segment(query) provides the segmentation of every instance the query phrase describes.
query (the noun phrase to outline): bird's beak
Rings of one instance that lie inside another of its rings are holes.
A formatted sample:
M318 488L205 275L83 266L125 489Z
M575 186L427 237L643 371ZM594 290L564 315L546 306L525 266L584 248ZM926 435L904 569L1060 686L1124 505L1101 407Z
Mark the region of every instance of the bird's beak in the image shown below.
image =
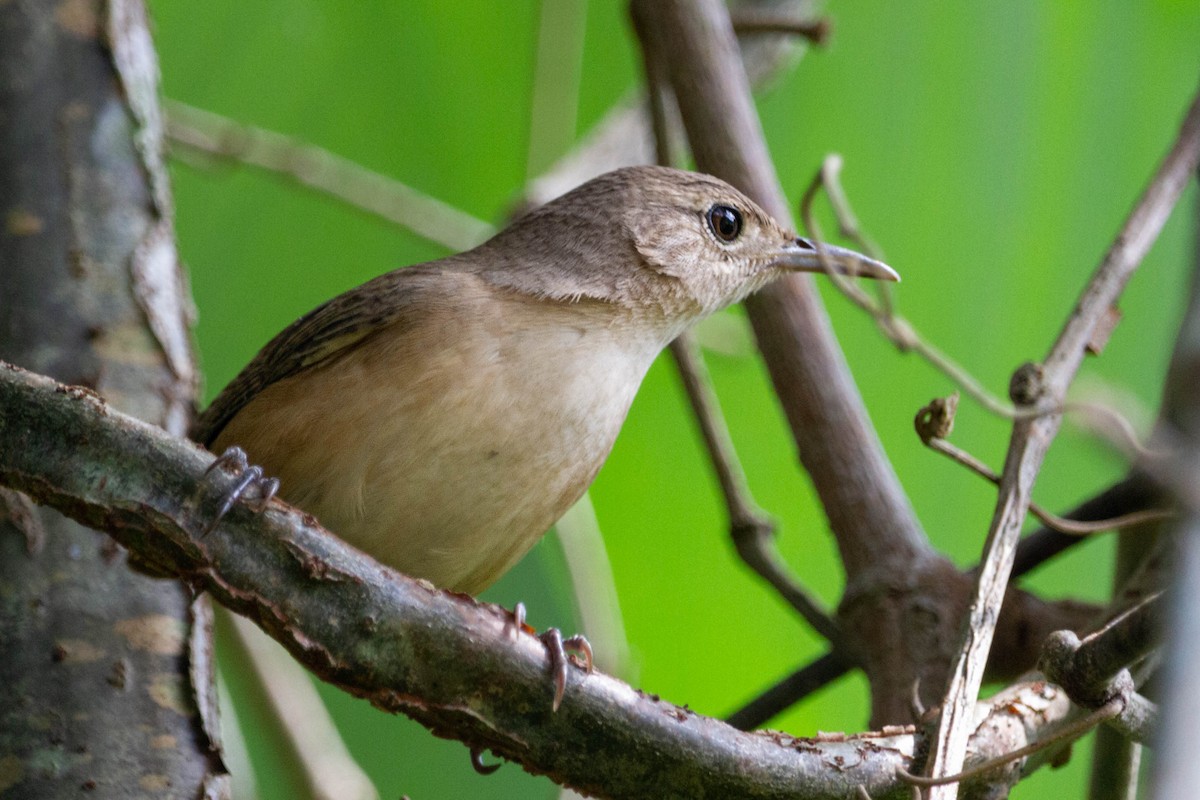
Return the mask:
M822 246L829 268L841 274L900 282L900 276L886 264L845 248L824 244ZM776 264L788 270L802 272L825 272L826 267L818 253L816 244L806 239L798 237L782 246Z

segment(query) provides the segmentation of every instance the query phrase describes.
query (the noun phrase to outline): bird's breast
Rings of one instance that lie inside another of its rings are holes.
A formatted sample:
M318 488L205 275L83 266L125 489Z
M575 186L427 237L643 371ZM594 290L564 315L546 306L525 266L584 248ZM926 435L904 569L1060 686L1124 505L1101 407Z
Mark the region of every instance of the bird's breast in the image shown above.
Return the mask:
M334 362L269 387L233 420L217 444L241 444L255 461L281 478L283 497L314 513L328 528L383 562L444 587L473 592L483 589L524 554L587 488L607 456L658 344L584 315L451 315L393 337L382 331Z

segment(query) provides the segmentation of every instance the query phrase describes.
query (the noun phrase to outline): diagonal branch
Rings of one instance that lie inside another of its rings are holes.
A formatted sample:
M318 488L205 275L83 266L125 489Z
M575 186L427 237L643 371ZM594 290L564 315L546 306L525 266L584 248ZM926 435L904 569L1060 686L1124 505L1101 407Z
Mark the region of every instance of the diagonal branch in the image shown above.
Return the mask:
M841 629L872 685L872 719L881 724L911 719L910 700L914 680L928 693L942 684L972 587L953 566L930 547L871 424L810 279L799 277L777 283L746 301L758 341L803 461L823 505L847 575L847 587L837 613ZM631 7L642 44L665 63L698 167L738 185L780 220L789 220L787 205L771 165L724 6L716 0L633 0ZM1021 632L1044 629L1050 607L1014 592L1019 601L1009 619L1017 651L1023 652Z
M705 365L693 337L686 332L670 345L704 439L724 498L734 544L743 561L768 582L812 628L836 646L841 644L841 634L836 622L822 609L820 604L790 572L780 556L774 540L774 526L750 496L745 477L737 458Z
M492 226L452 206L322 148L301 142L276 132L241 123L223 116L175 101L168 101L169 118L167 130L174 145L182 152L230 163L250 165L289 179L298 184L331 196L349 205L411 230L422 237L456 251L473 248L495 232Z
M805 465L827 513L851 581L864 570L890 570L931 555L930 548L876 436L810 279L797 276L760 292L747 302L755 332ZM738 186L786 225L791 216L767 152L726 10L718 0L653 2L636 0L631 5L644 46L663 55L698 167Z
M1134 472L1061 515L1069 519L1083 521L1100 520L1126 516L1162 504L1161 491L1144 475ZM1011 578L1021 577L1062 552L1085 541L1079 537L1060 532L1049 527L1041 527L1022 538L1016 549Z
M983 670L1014 559L1016 545L1030 499L1032 485L1061 422L1059 413L1048 413L1040 417L1016 420L1006 460L996 510L985 547L985 556L963 638L963 647L948 684L942 717L929 764L929 776L940 777L961 771L968 737L974 728L971 710L983 679ZM1200 95L1194 98L1175 143L1122 228L1081 297L1042 366L1028 365L1017 374L1026 379L1024 390L1013 400L1048 412L1061 407L1067 389L1083 359L1088 344L1158 234L1200 159ZM930 800L954 797L953 788L940 787L932 790Z
M670 348L701 432L724 499L732 539L739 555L747 565L763 578L819 633L844 650L838 625L790 572L779 555L774 540L775 526L753 500L702 355L693 335L686 331L670 344ZM665 66L659 53L643 48L645 74L658 164L671 166L681 163L673 144L679 136L679 124L673 103L668 104Z

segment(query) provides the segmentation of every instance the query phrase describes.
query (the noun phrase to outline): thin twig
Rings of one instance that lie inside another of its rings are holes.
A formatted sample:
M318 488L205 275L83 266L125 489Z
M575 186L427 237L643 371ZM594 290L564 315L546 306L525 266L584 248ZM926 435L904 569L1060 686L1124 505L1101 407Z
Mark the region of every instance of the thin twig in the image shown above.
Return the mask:
M850 670L850 663L838 652L830 652L789 675L725 718L725 722L741 730L754 730L764 725L775 716L809 695L839 678Z
M1001 482L996 510L990 529L960 653L951 671L938 730L932 741L927 769L933 778L960 772L973 724L972 709L980 688L996 622L1007 588L1016 546L1034 482L1061 421L1059 414L1016 420ZM1194 97L1174 144L1119 232L1073 310L1025 396L1034 407L1051 408L1062 405L1066 393L1099 326L1152 245L1200 160L1200 95ZM949 800L955 792L933 789L929 800Z
M952 775L933 778L915 775L901 768L897 768L897 776L902 782L921 787L935 787L958 783L991 771L1017 760L1042 751L1066 741L1077 739L1101 723L1118 715L1126 703L1124 698L1118 697L1071 724L1063 727L1044 740L1040 740L1008 753L985 761Z
M1081 520L1122 516L1130 511L1161 503L1161 495L1152 481L1142 474L1134 473L1073 508L1067 515L1070 519ZM1079 537L1067 535L1042 526L1024 537L1018 545L1012 572L1013 578L1027 574L1044 562L1084 540Z
M257 167L287 178L403 227L429 240L455 251L468 250L494 234L492 226L452 206L338 155L269 130L242 124L228 118L175 101L165 101L168 114L167 135L172 144L209 158Z
M693 338L686 334L672 343L671 348L704 439L724 497L734 544L743 561L762 577L819 633L837 647L843 647L840 628L820 604L792 575L779 555L774 542L774 526L751 497L708 373Z
M774 531L774 525L751 496L744 471L739 461L706 366L693 336L685 333L675 340L670 347L705 442L710 460L717 477L735 539L738 531L761 531L770 536Z
M822 605L792 576L774 546L774 525L753 499L702 355L691 334L685 333L672 342L670 347L720 485L730 524L731 537L742 560L762 577L819 633L825 637L837 648L844 647L839 627ZM650 100L650 110L658 164L673 166L680 161L675 145L678 140L668 108L668 88L662 64L653 50L643 48L643 64Z
M1156 449L1147 446L1138 435L1132 423L1116 409L1101 403L1092 401L1075 401L1067 404L1066 409L1075 413L1073 418L1114 444L1132 460L1139 463L1153 463L1169 457L1169 450L1160 448Z
M958 397L957 393L944 398L936 398L918 411L913 424L921 441L932 450L946 456L997 486L1000 484L1000 476L978 458L949 442L946 438L952 430ZM1059 516L1030 501L1029 511L1048 527L1066 534L1077 536L1087 535L1164 520L1173 517L1175 512L1165 509L1143 509L1107 519L1091 520L1074 520Z
M1030 500L1029 511L1047 527L1072 536L1083 536L1170 519L1176 515L1174 511L1163 509L1147 509L1127 513L1117 517L1099 520L1073 520L1058 515ZM995 485L1000 485L1000 476L989 467L970 454L942 439L933 438L925 442L928 447L958 462Z
M902 352L915 352L948 377L990 412L1008 419L1030 413L1016 408L991 393L962 366L921 337L911 322L896 313L891 297L891 287L879 284L880 300L874 299L854 281L828 267L825 271L836 287L852 302L874 318L881 332ZM800 214L805 228L817 244L819 253L824 239L813 212L814 200L819 189L824 188L839 224L841 234L854 240L872 257L879 257L879 248L862 234L839 179L842 162L840 154L829 154L801 199Z
M768 11L742 8L730 11L732 26L737 34L778 33L801 36L818 46L824 46L828 43L832 30L832 24L829 18L807 19Z

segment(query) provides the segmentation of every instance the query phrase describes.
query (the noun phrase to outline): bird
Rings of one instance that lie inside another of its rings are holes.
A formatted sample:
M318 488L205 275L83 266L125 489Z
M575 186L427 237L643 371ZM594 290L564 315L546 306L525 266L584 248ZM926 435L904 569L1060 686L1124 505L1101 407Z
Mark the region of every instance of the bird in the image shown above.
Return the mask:
M278 479L281 498L315 515L326 528L384 564L452 591L477 594L514 565L590 486L614 444L643 377L660 351L691 325L784 275L825 269L883 280L899 280L891 267L850 250L799 239L736 188L712 176L665 167L637 166L610 171L523 215L483 244L460 254L387 272L318 306L271 339L196 420L190 436L215 452L238 447L262 470Z

